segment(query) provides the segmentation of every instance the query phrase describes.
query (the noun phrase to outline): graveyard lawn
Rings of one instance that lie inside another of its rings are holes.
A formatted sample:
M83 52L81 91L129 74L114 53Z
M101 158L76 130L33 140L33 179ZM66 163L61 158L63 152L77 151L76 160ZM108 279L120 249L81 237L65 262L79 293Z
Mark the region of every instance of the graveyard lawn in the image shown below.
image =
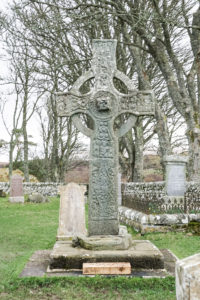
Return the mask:
M20 278L18 277L27 261L36 250L48 249L52 249L54 244L58 226L59 198L51 198L50 203L35 204L31 203L19 204L9 203L7 198L0 198L0 300L15 299L53 299L120 299L143 299L148 300L159 299L175 299L175 281L173 277L162 279L156 278L152 279L130 278L117 277L113 278L107 278L98 276L93 278L82 278L78 277L70 278ZM169 248L180 258L182 258L200 252L199 236L190 235L182 233L167 233L163 234L159 233L151 234L142 237L130 229L134 239L148 239L160 248Z

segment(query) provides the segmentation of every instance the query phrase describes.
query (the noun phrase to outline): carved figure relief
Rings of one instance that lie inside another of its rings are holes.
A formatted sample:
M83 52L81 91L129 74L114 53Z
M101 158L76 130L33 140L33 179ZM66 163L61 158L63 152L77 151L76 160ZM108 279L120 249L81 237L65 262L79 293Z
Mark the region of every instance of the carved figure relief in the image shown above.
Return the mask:
M100 219L111 219L116 218L117 206L115 198L116 196L114 189L114 185L113 185L115 173L114 174L115 167L114 162L106 162L106 163L99 160L95 161L92 170L92 198L93 200L91 205L92 209L96 212L91 216L91 219L96 220L98 215L99 220Z

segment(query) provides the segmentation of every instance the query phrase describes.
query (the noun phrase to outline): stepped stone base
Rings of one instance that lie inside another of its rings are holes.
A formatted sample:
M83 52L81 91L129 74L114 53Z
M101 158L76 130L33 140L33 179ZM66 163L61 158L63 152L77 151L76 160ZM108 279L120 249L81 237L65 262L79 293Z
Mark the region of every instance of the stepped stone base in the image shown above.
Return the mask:
M139 240L133 240L130 248L126 250L91 250L80 248L74 248L71 241L57 241L54 246L53 250L50 257L49 271L53 269L63 269L67 270L72 269L82 269L83 263L106 262L130 262L132 268L141 269L164 269L164 258L162 254L157 247L153 245L150 241L146 240L145 241Z
M54 269L50 269L49 266L51 259L50 257L52 250L38 250L30 257L28 261L20 275L20 277L41 277L46 276L50 277L69 276L79 276L77 277L94 276L92 275L84 275L81 269L77 270ZM164 269L132 269L131 275L122 275L120 276L136 277L148 278L157 277L163 278L167 276L175 276L175 263L177 260L176 256L168 249L160 249L164 257ZM120 275L109 275L112 276L118 276ZM107 277L108 275L102 275Z

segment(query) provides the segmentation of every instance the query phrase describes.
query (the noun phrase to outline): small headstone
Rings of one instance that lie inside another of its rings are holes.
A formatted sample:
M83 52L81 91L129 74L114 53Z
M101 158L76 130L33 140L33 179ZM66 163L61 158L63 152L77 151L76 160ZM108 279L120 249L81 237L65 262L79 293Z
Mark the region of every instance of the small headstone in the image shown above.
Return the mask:
M200 253L194 255L178 261L176 264L176 299L179 300L199 300L200 298Z
M131 274L131 266L129 262L104 262L100 263L83 263L83 274L86 275L94 275L98 274L103 275L119 275L124 274L122 275L127 275Z
M60 203L59 222L59 226L57 236L57 240L71 240L74 236L79 235L86 235L85 216L84 194L82 188L78 184L74 183L70 183L65 186L60 186Z
M170 196L184 196L184 194L186 190L186 164L188 160L188 158L183 156L175 155L167 155L169 156L165 156L163 160L166 166L166 173L165 177L166 183L166 187L167 195Z
M16 174L11 177L10 190L10 194L9 201L13 203L24 203L23 186L23 178L19 175Z

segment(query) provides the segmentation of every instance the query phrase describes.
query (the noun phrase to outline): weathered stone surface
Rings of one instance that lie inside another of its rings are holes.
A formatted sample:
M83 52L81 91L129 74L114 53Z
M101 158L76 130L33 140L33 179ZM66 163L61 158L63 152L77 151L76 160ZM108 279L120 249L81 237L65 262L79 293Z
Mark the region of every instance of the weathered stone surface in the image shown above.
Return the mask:
M176 264L176 294L177 300L199 300L200 298L200 253L194 255L178 261Z
M78 246L79 246L85 249L92 250L125 250L129 249L132 243L132 238L130 234L125 234L127 235L110 236L112 235L104 236L106 235L100 236L89 236L91 237L77 236L73 241L73 245L77 247Z
M118 173L118 204L119 206L122 205L122 200L121 185L121 173Z
M166 166L166 185L167 195L170 196L183 196L186 190L186 164L188 160L188 158L183 156L173 155L167 155L169 156L165 156L163 160Z
M164 261L163 256L159 250L152 243L148 241L134 240L131 247L127 250L99 250L97 251L80 248L74 248L70 242L58 241L54 246L51 256L50 269L82 269L82 264L89 262L91 263L96 262L130 262L132 268L155 269L163 269L164 265Z
M52 250L39 250L35 252L34 253L30 258L25 267L19 276L20 277L41 277L45 275L46 271L50 261L50 255Z
M174 253L173 253L168 249L159 249L163 255L164 257L164 268L168 271L170 275L175 276L175 264L178 260L178 259Z
M188 224L190 220L194 220L199 219L199 213L198 215L190 214L158 214L146 214L126 207L122 206L120 207L119 208L119 219L121 223L128 225L134 228L135 230L140 231L143 233L154 232L162 232L171 231L175 228L171 225L183 227Z
M58 97L58 114L61 116L71 116L74 123L81 132L91 138L90 155L90 173L89 196L89 212L88 227L89 235L118 235L119 230L118 217L118 137L123 135L132 128L136 120L134 116L147 115L153 115L155 110L154 105L152 91L137 91L133 85L132 81L124 74L117 70L115 53L116 51L116 40L93 40L93 59L91 69L83 75L77 80L69 93L65 96ZM122 113L128 113L132 115L128 120L118 131L114 132L113 127L115 119ZM81 123L81 119L77 115L81 113L85 113L93 119L94 125L94 130L87 128ZM82 84L91 78L95 78L93 89L87 94L80 94L80 88ZM129 93L125 94L120 93L114 86L113 81L114 77L119 79L127 86Z
M41 250L34 252L34 253L29 259L23 270L20 275L20 277L38 277L49 276L47 277L56 276L78 276L78 277L82 276L84 277L89 275L83 275L81 269L74 270L58 269L50 269L48 266L50 262L50 258L51 250ZM165 269L132 269L132 273L128 276L131 277L143 277L147 278L158 277L163 277L168 276L172 273L168 273ZM168 270L166 267L165 268Z
M98 275L96 274L103 275L112 275L116 274L120 275L131 274L131 267L130 263L122 263L124 262L118 263L112 263L108 262L110 263L83 263L83 274L94 275Z
M28 201L35 203L42 203L49 202L49 199L41 194L39 193L34 193L28 196Z
M80 235L86 235L85 214L84 196L82 188L78 184L74 183L69 183L68 185L60 187L60 201L59 222L59 226L57 236L57 240L71 239L75 236Z
M119 208L119 219L121 223L128 225L134 228L135 230L140 231L144 233L153 232L163 232L172 231L176 229L174 228L186 228L186 224L187 225L191 222L200 222L200 214L184 214L180 213L174 214L148 214L150 215L122 206L120 207Z
M119 227L119 235L124 235L128 234L127 226L121 225Z
M9 201L13 203L24 203L23 188L23 178L19 175L13 175L11 179L10 194Z

